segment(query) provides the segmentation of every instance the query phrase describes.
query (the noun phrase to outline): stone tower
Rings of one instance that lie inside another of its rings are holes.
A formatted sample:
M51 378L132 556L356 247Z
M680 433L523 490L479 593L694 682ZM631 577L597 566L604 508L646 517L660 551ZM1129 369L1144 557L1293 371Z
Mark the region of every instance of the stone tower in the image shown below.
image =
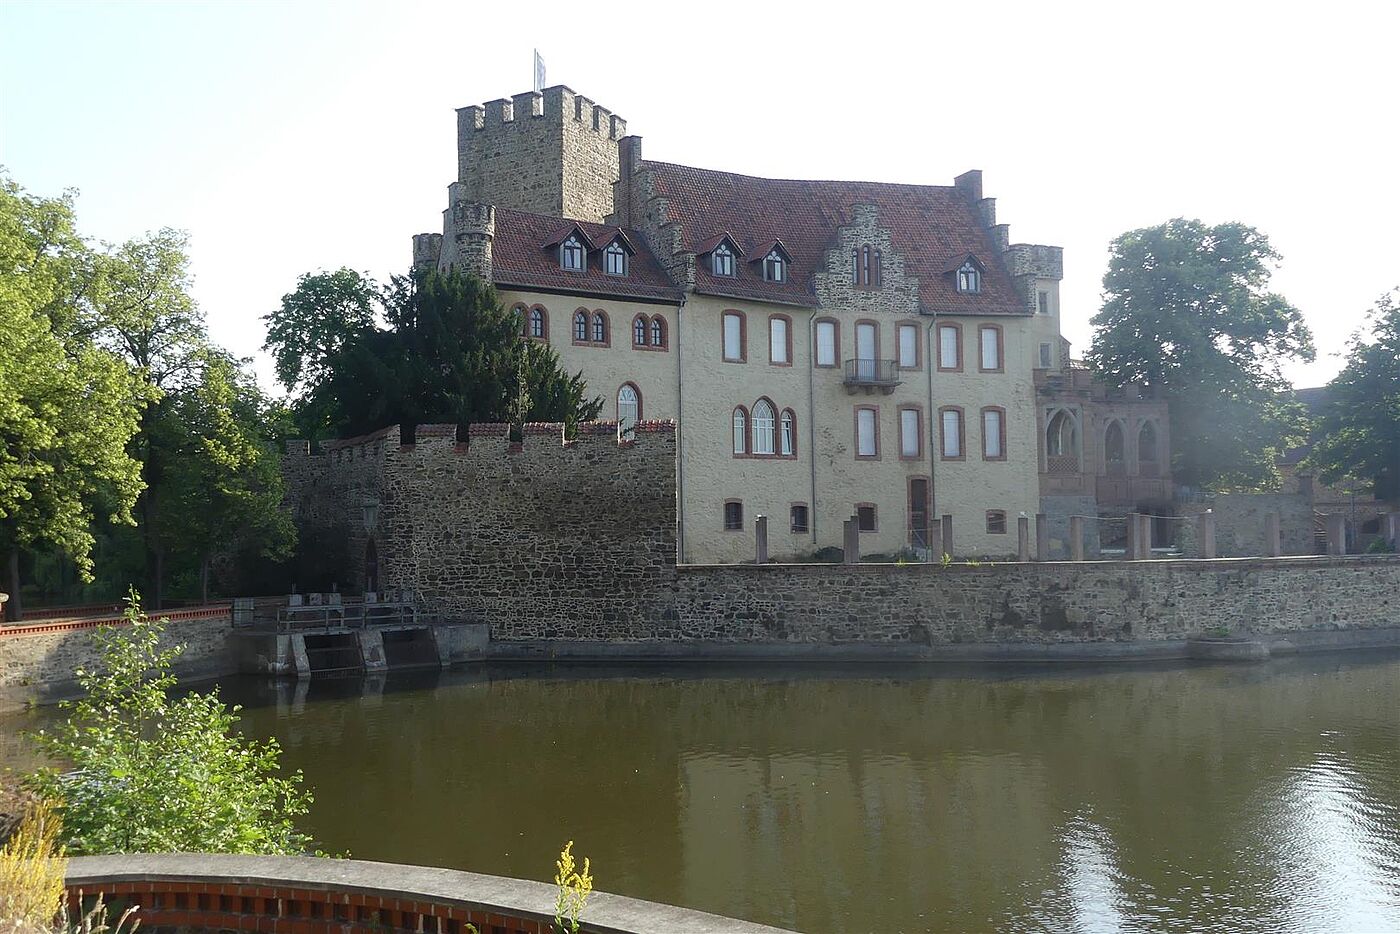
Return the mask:
M530 92L458 109L458 184L454 199L535 213L599 222L613 212L613 186L619 177L619 140L626 135L626 120L560 84L538 92Z

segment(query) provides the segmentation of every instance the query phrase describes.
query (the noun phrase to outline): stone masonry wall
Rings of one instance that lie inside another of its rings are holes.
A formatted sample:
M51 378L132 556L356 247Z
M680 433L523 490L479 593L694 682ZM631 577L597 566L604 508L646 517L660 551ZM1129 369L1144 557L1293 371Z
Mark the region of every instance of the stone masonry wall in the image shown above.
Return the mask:
M1309 555L1315 553L1314 536L1315 521L1313 504L1310 496L1294 493L1270 494L1215 494L1200 502L1187 504L1181 511L1185 519L1179 523L1178 540L1184 556L1193 557L1199 555L1195 516L1210 508L1215 516L1216 536L1216 552L1218 557L1255 557L1265 554L1266 515L1273 510L1279 512L1282 550L1283 555Z

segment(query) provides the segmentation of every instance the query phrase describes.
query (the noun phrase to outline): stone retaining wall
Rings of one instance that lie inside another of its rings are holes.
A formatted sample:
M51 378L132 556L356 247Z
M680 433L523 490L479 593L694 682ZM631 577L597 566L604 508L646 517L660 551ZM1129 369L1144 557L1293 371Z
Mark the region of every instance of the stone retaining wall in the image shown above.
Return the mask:
M32 626L0 628L0 710L55 699L75 692L75 669L92 666L99 660L91 637L98 621L77 623L51 623ZM186 648L174 665L175 672L183 679L198 679L218 676L234 671L232 654L228 649L228 640L232 631L231 614L226 610L222 612L193 611L159 614L171 618L162 637L162 645L184 644Z

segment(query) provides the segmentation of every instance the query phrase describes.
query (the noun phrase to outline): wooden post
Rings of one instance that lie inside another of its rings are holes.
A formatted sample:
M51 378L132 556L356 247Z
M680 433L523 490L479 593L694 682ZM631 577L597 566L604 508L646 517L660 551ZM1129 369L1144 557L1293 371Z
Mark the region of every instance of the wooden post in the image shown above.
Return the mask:
M945 554L944 550L942 532L942 522L933 520L930 524L929 533L929 545L930 561L937 563L942 563Z
M1328 514L1326 520L1327 555L1340 556L1346 554L1345 530L1345 516L1341 514Z
M1072 561L1079 562L1084 560L1084 519L1080 516L1071 516L1069 522L1070 550L1070 557Z
M1152 559L1152 516L1147 514L1140 514L1138 518L1139 524L1138 545L1139 549L1139 558L1145 560Z
M1271 510L1265 514L1265 557L1279 557L1281 553L1281 523L1280 514L1276 511Z
M1023 514L1018 517L1017 523L1018 533L1018 561L1023 562L1030 562L1029 529L1029 518Z
M755 562L760 565L768 563L768 516L758 515L755 521Z
M950 556L953 554L953 527L951 514L943 514L941 518L942 536L942 544L944 553Z
M1036 560L1043 562L1048 560L1049 554L1048 520L1045 513L1037 513L1035 517L1035 548Z
M1216 556L1215 517L1212 510L1208 509L1198 516L1198 533L1200 557L1214 559Z
M859 563L860 558L859 535L859 521L855 516L844 521L843 526L843 560L845 564L851 565Z

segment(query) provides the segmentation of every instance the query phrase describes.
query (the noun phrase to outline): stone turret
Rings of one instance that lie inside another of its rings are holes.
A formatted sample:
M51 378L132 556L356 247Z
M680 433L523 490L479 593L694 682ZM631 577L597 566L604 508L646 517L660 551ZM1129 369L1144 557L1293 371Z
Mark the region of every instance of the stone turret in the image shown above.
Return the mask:
M528 92L458 109L458 179L466 200L529 212L599 222L613 212L613 186L619 177L619 140L627 134L626 120L561 84L538 92Z

